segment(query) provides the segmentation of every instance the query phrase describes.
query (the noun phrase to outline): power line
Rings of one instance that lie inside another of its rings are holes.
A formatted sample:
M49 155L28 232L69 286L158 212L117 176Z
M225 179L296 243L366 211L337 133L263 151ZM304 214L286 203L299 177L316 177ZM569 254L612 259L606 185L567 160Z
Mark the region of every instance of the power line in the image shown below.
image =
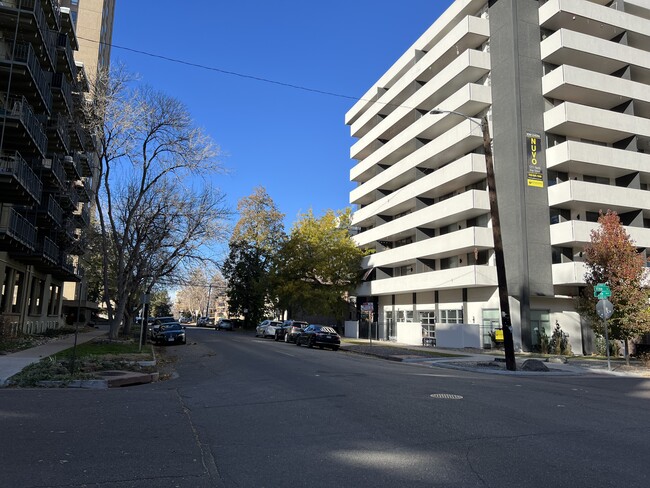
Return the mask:
M86 38L81 36L77 36L78 39L82 39L86 41L111 47L175 63L229 75L261 82L309 92L324 95L356 101L362 101L380 104L397 108L401 107L414 110L415 108L393 103L367 99L313 88L295 84L283 82L253 75L249 75L202 64L140 50L128 47Z

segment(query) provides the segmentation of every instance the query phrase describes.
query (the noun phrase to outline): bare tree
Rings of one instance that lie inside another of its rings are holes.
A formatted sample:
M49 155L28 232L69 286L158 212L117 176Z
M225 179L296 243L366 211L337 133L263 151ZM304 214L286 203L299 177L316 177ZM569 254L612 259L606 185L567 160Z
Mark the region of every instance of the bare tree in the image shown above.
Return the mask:
M223 170L218 158L219 150L201 130L194 126L187 108L179 101L149 87L138 86L123 70L119 69L110 76L100 76L90 119L104 121L92 131L99 140L98 157L99 162L96 203L102 239L104 296L110 323L110 337L116 337L122 322L128 330L131 315L139 294L150 292L154 286L174 281L175 277L210 254L212 247L226 238L226 220L230 213L225 207L223 194L208 184L208 178Z

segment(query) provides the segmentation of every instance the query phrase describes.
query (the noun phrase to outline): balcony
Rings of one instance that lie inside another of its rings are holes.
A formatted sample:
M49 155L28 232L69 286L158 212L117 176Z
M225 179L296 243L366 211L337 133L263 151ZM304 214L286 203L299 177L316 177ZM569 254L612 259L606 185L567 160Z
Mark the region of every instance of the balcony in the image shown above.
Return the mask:
M61 191L59 200L63 208L68 211L73 211L79 206L79 201L77 193L72 182L68 182L62 191Z
M493 245L493 233L491 228L481 227L469 227L454 232L416 242L406 245L374 253L364 258L362 262L362 268L397 267L405 265L419 259L440 259L472 253L476 250L480 251L492 249Z
M28 94L29 97L28 101L41 112L51 113L52 105L52 94L49 82L48 77L41 67L36 54L31 44L25 43L9 43L0 41L0 68L7 69L11 69L13 64L11 87L12 92Z
M18 152L8 153L1 152L0 157L0 201L5 202L28 205L38 204L41 200L42 188L42 184L38 177L21 156Z
M496 267L487 265L474 265L414 274L406 276L386 278L362 283L355 291L357 296L375 296L421 292L433 290L441 290L462 288L497 287Z
M72 93L72 85L62 73L51 73L51 85L54 96L54 104L55 108L66 111L68 115L72 116L74 108Z
M56 71L60 72L64 72L68 74L69 80L72 83L76 81L77 77L77 68L74 59L69 37L64 33L58 33L56 46L57 48L57 66Z
M86 141L86 132L78 122L73 119L69 119L69 130L71 134L72 149L78 151L85 151Z
M44 200L39 209L38 216L38 223L40 227L61 227L64 222L64 211L60 204L55 199L54 195L50 194Z
M478 217L489 212L489 205L488 192L479 190L469 190L435 204L383 224L354 236L355 243L359 246L366 246L371 245L376 241L386 240L391 241L400 239L409 236L415 228L426 228L430 229L442 227L462 221Z
M33 33L37 41L33 43L34 49L41 59L45 62L54 70L56 66L56 49L55 45L52 41L48 24L48 16L43 8L40 0L5 0L0 3L0 29L10 32L14 32L16 25L17 19L20 19L20 31L26 37Z
M14 253L14 256L22 262L33 264L36 268L46 272L50 272L58 266L60 250L56 243L46 236L42 236L38 235L36 243L33 250L21 251Z
M73 213L74 218L75 217L77 225L81 228L87 228L90 224L90 213L87 207L84 205L77 211Z
M21 215L12 207L3 207L0 211L0 249L23 251L29 250L33 251L36 247L36 240L37 230L26 218Z
M601 109L569 102L565 102L552 108L544 113L544 124L546 132L562 135L567 138L592 140L608 144L613 144L626 138L636 135L650 137L650 120L644 118L622 113Z
M74 153L73 155L67 155L63 157L63 165L67 176L69 180L77 180L81 178L81 164L80 157L78 153Z
M552 264L552 274L553 284L557 286L559 285L564 286L585 286L585 281L584 277L587 270L585 263L581 262L570 262L567 263Z
M74 183L76 188L79 199L79 201L85 203L90 202L91 198L91 189L89 181L85 180L76 180Z
M643 190L575 180L570 180L549 187L548 192L549 206L561 208L590 211L594 212L612 210L621 214L641 209L646 212L650 211L650 192Z
M9 97L6 104L3 108L0 101L0 117L4 116L5 130L4 149L20 150L22 154L26 155L29 150L38 152L41 157L44 157L47 150L48 140L44 129L25 97Z
M51 157L42 160L42 182L50 189L57 191L65 187L67 180L67 175L60 159L55 153Z
M47 126L49 139L49 146L48 148L49 152L62 152L67 153L71 151L71 140L68 128L67 118L58 113L49 119Z

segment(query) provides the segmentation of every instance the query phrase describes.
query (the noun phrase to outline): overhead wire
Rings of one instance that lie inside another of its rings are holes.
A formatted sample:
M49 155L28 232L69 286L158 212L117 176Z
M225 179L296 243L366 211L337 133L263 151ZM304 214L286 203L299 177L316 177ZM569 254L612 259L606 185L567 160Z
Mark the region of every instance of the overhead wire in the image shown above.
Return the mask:
M338 93L280 81L254 75L251 75L194 62L184 60L133 48L104 42L99 40L86 38L82 36L77 36L78 39L82 39L86 41L104 45L109 47L123 50L150 57L188 66L238 77L289 88L314 93L334 97L356 101L361 101L380 104L397 108L405 108L415 110L417 108L389 102L386 102L348 95Z

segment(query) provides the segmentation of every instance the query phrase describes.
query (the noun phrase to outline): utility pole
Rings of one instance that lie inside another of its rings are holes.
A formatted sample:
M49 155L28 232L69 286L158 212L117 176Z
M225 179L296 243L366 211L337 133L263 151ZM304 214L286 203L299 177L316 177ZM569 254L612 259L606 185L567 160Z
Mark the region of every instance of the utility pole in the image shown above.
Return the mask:
M492 151L492 141L489 131L489 126L487 115L483 115L480 126L482 131L486 166L487 181L493 234L493 240L501 316L501 324L504 336L504 347L506 366L507 370L516 371L516 364L514 350L514 344L510 312L505 262L502 240L494 169ZM459 115L472 122L478 124L476 120L460 112L434 109L428 113L433 114L443 114L447 113Z

